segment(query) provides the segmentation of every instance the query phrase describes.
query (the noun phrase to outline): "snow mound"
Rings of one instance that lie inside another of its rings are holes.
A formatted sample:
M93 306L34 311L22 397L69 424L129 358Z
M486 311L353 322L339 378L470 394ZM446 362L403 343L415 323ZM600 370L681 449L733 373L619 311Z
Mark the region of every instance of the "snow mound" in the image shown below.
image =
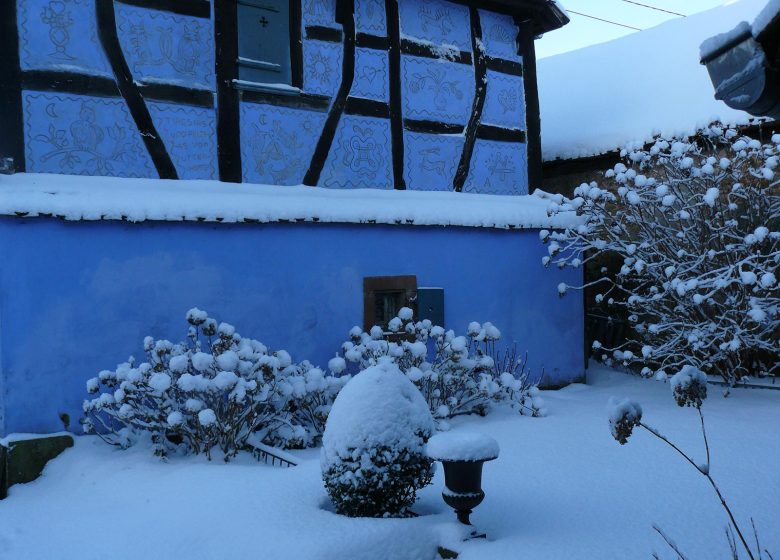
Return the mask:
M458 432L439 433L430 439L427 445L427 455L433 459L443 461L485 461L497 458L500 450L498 442L488 435L475 432Z
M360 372L346 384L337 397L331 409L323 436L322 462L323 472L342 458L350 458L356 448L370 449L386 446L396 449L423 450L419 434L421 430L427 435L433 433L435 426L433 418L421 393L396 365L389 363L382 363Z

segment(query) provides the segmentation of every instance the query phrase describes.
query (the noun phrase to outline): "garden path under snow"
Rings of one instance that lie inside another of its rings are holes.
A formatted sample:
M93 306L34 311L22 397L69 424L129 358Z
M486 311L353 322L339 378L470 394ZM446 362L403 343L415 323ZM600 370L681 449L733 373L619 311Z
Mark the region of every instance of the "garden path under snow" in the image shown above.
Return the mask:
M726 518L706 480L667 447L641 430L623 447L610 437L605 406L610 396L635 398L644 408L644 420L704 461L696 411L675 406L668 383L647 381L593 367L587 384L544 393L550 415L537 419L501 412L486 418L459 418L452 428L486 432L499 442L502 456L485 466L483 486L487 498L472 516L472 521L490 538L459 544L454 516L441 500L442 472L421 494L414 519L348 519L332 513L320 479L318 450L296 452L302 464L288 469L261 465L248 458L228 465L198 457L159 462L146 450L117 451L92 437L77 438L76 446L51 463L37 482L11 487L9 499L0 502L0 558L33 560L216 559L433 559L441 542L462 550L461 559L646 559L656 550L662 559L675 556L651 528L657 522L692 560L729 558L724 532ZM737 389L725 400L718 387L712 387L704 408L712 452L711 471L744 527L754 517L764 547L780 558L780 477L776 476L780 457L780 391Z

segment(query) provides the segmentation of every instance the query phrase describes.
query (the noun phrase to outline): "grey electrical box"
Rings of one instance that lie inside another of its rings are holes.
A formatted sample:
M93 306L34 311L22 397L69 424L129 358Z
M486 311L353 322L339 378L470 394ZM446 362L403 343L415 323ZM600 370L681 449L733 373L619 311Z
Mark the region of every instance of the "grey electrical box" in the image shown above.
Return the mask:
M434 325L444 326L444 289L436 287L418 287L417 292L417 307L419 320L429 319Z

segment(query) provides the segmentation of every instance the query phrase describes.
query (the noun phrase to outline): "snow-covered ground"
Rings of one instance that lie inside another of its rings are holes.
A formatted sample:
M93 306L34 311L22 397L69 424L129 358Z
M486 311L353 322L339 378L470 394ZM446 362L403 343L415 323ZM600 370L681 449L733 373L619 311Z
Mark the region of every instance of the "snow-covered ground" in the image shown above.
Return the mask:
M95 438L81 437L75 446L49 465L41 480L11 488L9 499L0 502L0 558L33 560L214 559L434 559L439 543L451 544L457 530L453 514L441 500L442 473L422 492L415 519L348 519L332 513L320 478L318 449L296 453L302 464L288 469L260 465L249 459L226 465L196 457L162 463L145 450L116 451ZM543 394L551 414L543 419L501 413L485 418L459 418L452 429L485 432L500 443L501 457L485 465L483 487L487 496L471 519L489 538L459 545L462 559L648 559L654 550L663 558L675 557L651 527L658 523L692 560L729 558L724 529L726 518L707 482L668 447L641 430L623 447L610 437L605 407L609 397L628 397L642 403L645 420L703 461L704 453L695 410L676 407L668 383L642 380L606 370L590 368L589 383ZM776 476L780 458L780 390L737 389L725 400L718 387L712 387L704 408L713 457L711 471L739 519L746 527L753 516L763 545L780 558L780 477Z

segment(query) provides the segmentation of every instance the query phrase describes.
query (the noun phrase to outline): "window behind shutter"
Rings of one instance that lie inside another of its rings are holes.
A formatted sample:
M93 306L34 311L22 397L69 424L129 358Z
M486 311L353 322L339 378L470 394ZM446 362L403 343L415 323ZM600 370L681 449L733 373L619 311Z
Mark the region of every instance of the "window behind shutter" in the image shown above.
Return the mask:
M239 80L261 83L278 83L291 84L289 26L289 0L238 0L238 22Z

